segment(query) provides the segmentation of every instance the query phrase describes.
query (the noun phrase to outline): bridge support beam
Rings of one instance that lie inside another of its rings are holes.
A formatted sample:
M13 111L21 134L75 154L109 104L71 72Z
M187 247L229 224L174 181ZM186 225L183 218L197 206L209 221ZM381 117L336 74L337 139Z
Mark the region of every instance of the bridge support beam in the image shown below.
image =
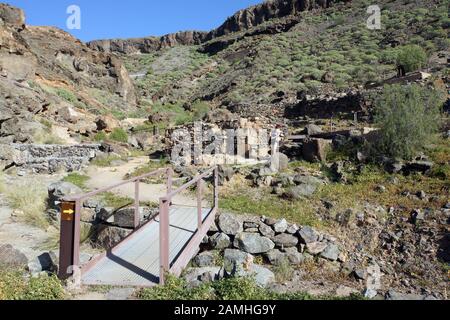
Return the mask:
M169 252L169 209L171 200L160 199L160 219L159 223L160 231L159 238L160 236L160 284L164 286L165 279L165 275L170 271Z

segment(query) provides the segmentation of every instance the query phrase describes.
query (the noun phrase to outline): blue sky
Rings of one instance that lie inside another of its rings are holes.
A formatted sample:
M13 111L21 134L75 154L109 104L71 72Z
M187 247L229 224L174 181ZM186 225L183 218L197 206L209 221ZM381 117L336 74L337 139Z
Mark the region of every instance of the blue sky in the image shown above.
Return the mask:
M129 0L8 0L2 1L21 8L25 10L28 25L41 25L55 26L68 31L81 40L86 41L97 39L140 37L152 35L160 35L185 30L201 30L208 31L220 25L229 16L241 9L264 1L261 0ZM69 5L78 5L81 10L81 30L67 30L66 21L69 16L66 11Z

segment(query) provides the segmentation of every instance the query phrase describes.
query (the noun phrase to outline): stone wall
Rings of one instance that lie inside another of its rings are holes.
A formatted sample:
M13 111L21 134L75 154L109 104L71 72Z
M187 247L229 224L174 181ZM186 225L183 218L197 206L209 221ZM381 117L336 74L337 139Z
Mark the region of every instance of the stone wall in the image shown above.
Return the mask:
M20 144L15 144L5 145L0 145L0 159L4 164L2 169L13 167L19 167L26 170L30 170L35 173L53 173L59 171L78 171L88 164L96 156L99 151L100 145L52 145Z

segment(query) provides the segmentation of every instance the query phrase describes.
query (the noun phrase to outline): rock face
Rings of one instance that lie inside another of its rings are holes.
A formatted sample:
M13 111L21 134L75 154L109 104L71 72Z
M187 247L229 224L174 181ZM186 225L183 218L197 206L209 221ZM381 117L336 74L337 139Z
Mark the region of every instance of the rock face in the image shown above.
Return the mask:
M91 159L95 158L100 147L99 145L76 145L72 146L56 145L15 144L9 145L0 145L0 159L6 162L8 166L14 166L33 171L35 173L54 173L58 171L68 171L66 172L78 171L87 165Z
M93 116L85 107L113 107L124 110L136 107L136 96L134 86L123 63L115 56L93 50L64 31L51 27L35 27L25 25L25 16L23 11L2 3L0 9L0 143L31 143L37 140L38 135L51 134L50 129L42 125L37 119L42 118L64 124L75 134L83 130L81 123ZM104 104L92 95L92 90L108 98L108 106ZM73 111L66 122L67 112L60 108L62 104L69 104ZM82 116L72 117L81 110ZM63 115L58 115L58 111L62 111Z
M113 52L125 54L142 53L149 53L178 45L197 45L202 43L206 38L207 33L195 31L184 31L186 32L181 32L165 35L161 37L152 37L129 39L120 39L98 40L89 42L88 46L93 49L103 52Z
M17 8L11 6L7 4L0 4L0 18L2 22L11 25L23 28L25 24L25 15L23 11Z
M137 53L147 53L178 45L197 45L205 43L211 40L238 32L247 30L260 25L270 20L290 16L294 16L301 12L314 9L325 8L341 0L277 0L275 1L268 1L258 5L239 11L229 18L219 27L209 32L187 31L170 34L160 37L151 37L131 39L118 39L93 41L88 44L90 48L104 52L115 52L124 54ZM220 40L226 43L215 43L209 46L206 51L212 53L219 51L222 47L230 44L224 40ZM284 26L278 26L277 30ZM277 32L275 30L267 32Z

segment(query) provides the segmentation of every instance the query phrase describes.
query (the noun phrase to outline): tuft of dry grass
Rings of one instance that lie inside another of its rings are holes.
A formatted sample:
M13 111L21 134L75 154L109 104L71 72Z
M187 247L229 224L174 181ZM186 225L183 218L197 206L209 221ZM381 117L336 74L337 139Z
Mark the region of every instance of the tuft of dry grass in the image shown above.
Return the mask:
M4 193L6 189L5 181L5 177L3 171L0 171L0 193Z
M46 230L49 226L49 222L45 214L47 194L45 186L44 186L36 181L29 181L26 183L24 182L16 184L8 188L5 192L7 201L10 207L14 209L19 218L26 223Z

